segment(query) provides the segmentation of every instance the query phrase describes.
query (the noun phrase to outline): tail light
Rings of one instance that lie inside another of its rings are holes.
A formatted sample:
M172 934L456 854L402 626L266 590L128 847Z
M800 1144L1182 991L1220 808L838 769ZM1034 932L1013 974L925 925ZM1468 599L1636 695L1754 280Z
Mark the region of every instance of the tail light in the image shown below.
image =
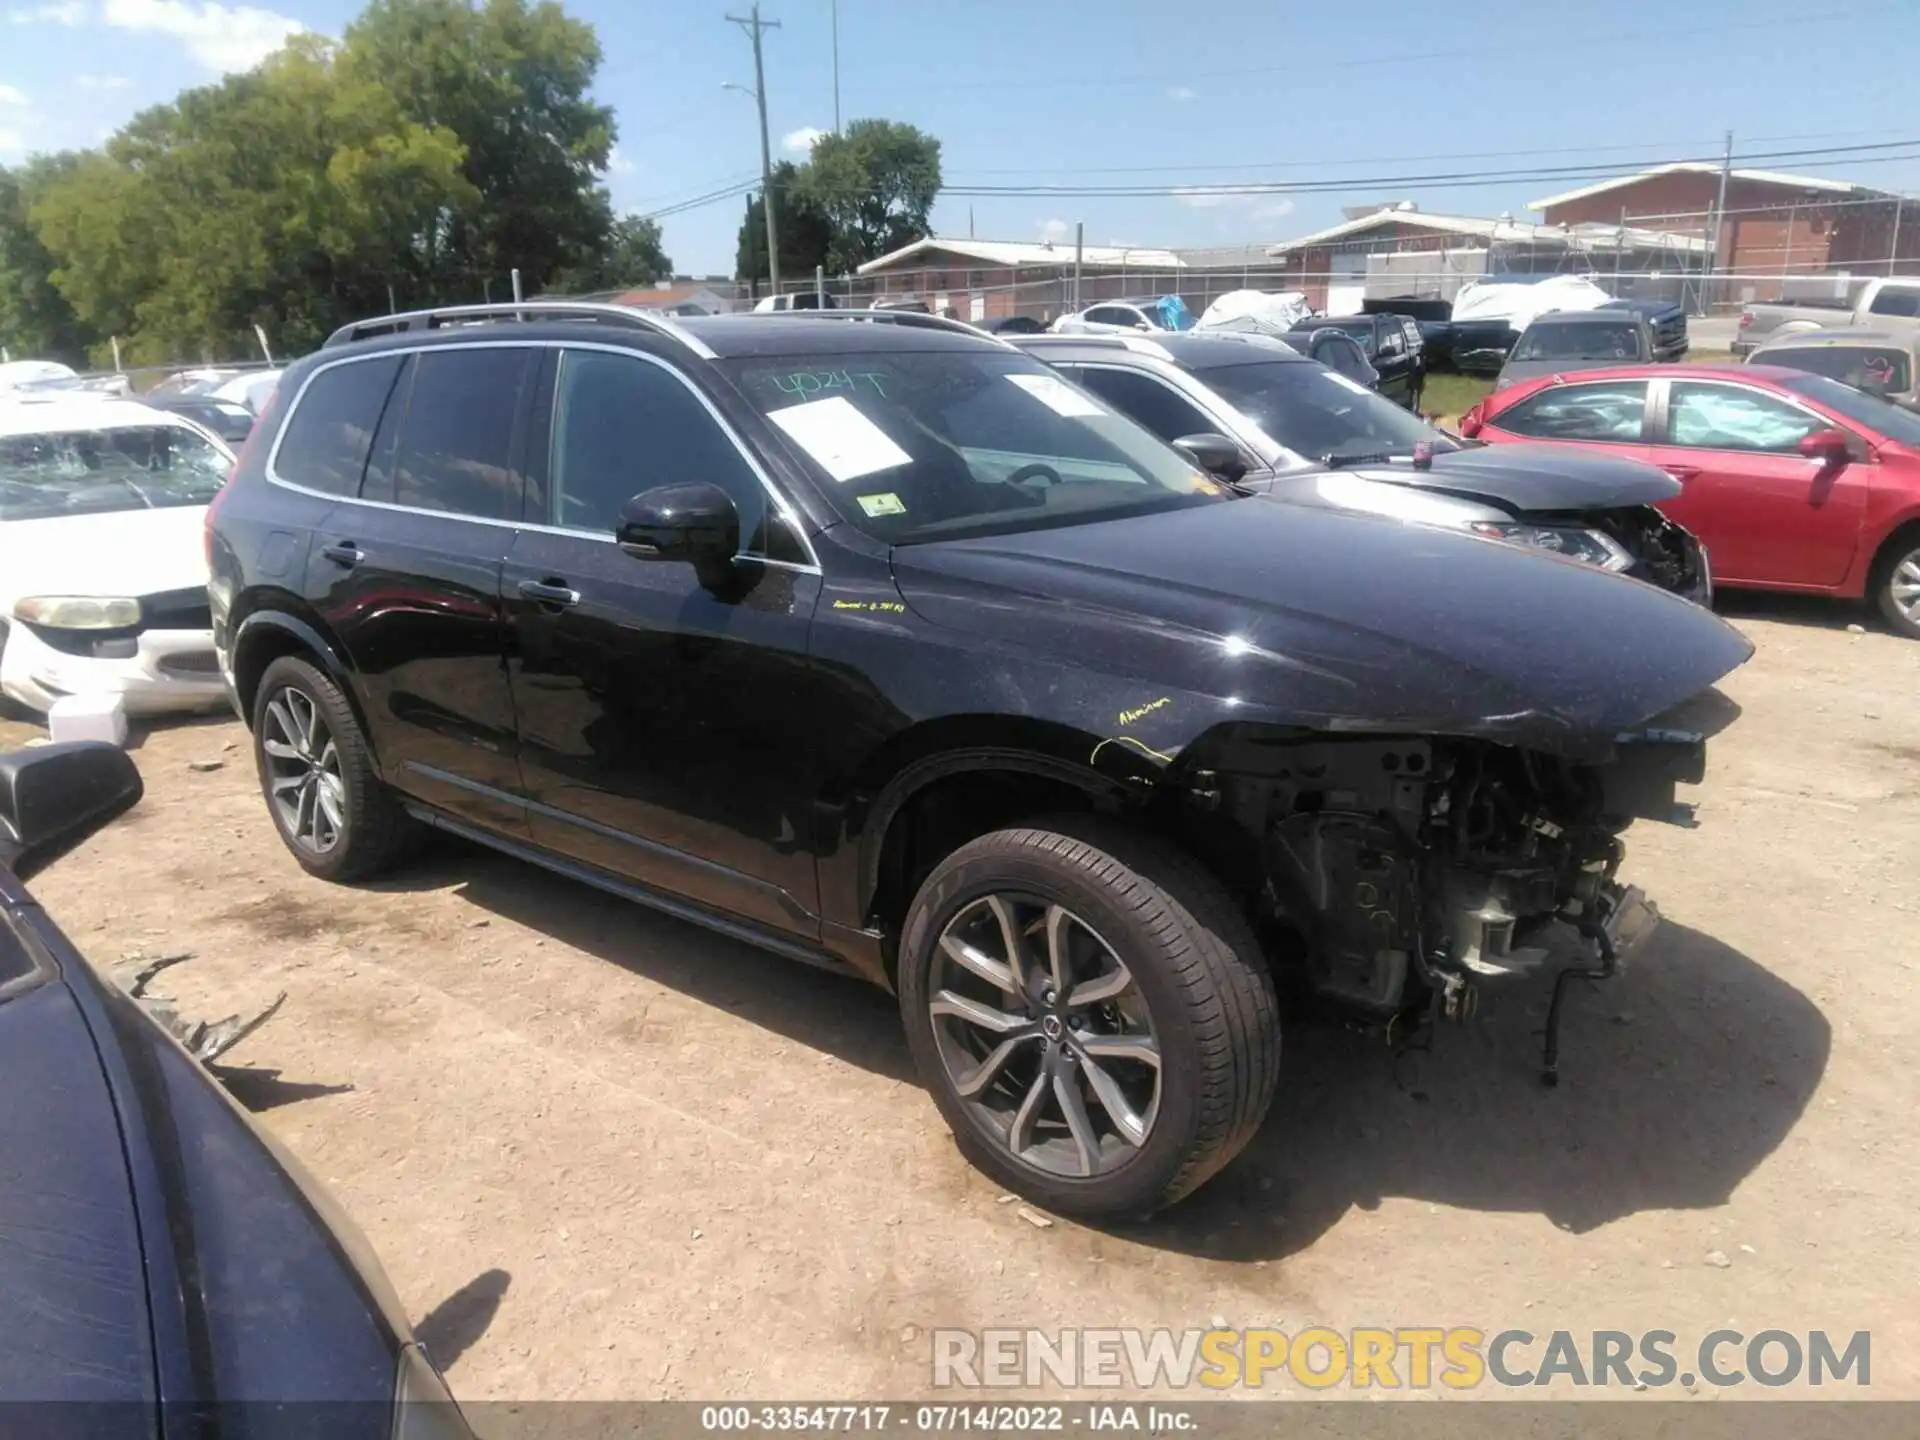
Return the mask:
M1475 403L1461 418L1458 425L1458 433L1465 438L1471 439L1476 437L1485 424L1485 400Z

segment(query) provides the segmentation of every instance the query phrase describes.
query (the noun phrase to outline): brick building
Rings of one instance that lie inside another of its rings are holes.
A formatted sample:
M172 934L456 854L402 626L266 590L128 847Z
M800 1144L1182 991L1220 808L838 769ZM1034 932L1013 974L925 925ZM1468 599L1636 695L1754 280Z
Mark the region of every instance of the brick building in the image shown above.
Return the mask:
M1920 209L1892 193L1848 182L1739 167L1730 171L1715 268L1728 279L1717 288L1717 301L1778 298L1783 285L1772 277L1836 272L1863 275L1920 271ZM1722 167L1710 162L1676 162L1532 201L1529 208L1541 213L1547 225L1628 225L1673 230L1706 238L1712 229Z

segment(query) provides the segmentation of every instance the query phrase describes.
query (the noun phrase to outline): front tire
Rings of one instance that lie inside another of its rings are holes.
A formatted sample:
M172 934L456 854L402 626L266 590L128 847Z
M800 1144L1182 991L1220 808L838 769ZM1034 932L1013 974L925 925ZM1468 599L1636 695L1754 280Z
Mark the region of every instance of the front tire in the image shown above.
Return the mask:
M1887 558L1877 569L1875 598L1884 617L1895 632L1911 639L1920 639L1920 531L1910 531L1897 540Z
M284 843L310 875L340 883L371 878L389 869L412 848L420 829L378 778L357 719L340 688L316 666L297 656L284 656L270 663L256 691L252 726L256 766L269 811Z
M948 855L928 876L909 911L901 947L899 987L906 1029L917 1067L966 1157L997 1182L1057 1212L1091 1217L1141 1215L1175 1202L1221 1170L1257 1132L1276 1087L1281 1038L1274 990L1249 924L1220 883L1187 855L1151 838L1096 819L1074 818L984 835Z

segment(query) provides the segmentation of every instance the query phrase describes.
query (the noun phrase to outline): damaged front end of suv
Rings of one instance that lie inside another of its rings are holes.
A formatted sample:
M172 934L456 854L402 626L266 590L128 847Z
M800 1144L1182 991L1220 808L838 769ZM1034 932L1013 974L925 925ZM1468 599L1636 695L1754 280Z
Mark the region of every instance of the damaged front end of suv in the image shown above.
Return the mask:
M1620 835L1636 820L1692 824L1677 788L1703 779L1706 739L1738 713L1715 691L1617 740L1610 758L1590 763L1483 740L1419 736L1302 739L1295 731L1255 725L1221 726L1185 755L1181 779L1189 833L1257 896L1269 949L1298 987L1354 1013L1389 1024L1434 1015L1463 1020L1473 1013L1481 986L1559 965L1547 1027L1542 1078L1557 1084L1559 1018L1568 981L1606 978L1659 924L1656 905L1617 876L1625 851Z

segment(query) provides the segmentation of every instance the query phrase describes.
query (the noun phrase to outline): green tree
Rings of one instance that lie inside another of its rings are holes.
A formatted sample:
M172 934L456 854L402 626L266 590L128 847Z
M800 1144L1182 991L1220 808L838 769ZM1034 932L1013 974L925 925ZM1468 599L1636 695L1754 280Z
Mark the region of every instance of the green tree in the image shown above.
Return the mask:
M380 85L340 74L335 48L317 37L301 37L253 71L184 94L139 115L98 153L86 155L42 191L29 210L32 228L58 264L51 277L80 320L100 336L121 336L127 358L139 361L238 355L253 349L253 325L261 324L286 350L311 346L340 321L386 308L388 293L429 297L452 217L473 206L476 196L462 173L466 150L452 131L411 121Z
M853 120L842 133L823 137L815 143L801 179L807 195L826 217L832 230L830 263L837 272L850 271L862 263L931 234L929 214L942 185L940 142L909 124L877 119Z
M816 267L828 265L833 234L828 218L807 191L801 168L782 160L774 168L775 213L781 275L790 281L813 276ZM754 195L748 200L737 243L736 280L758 283L769 278L764 213L760 196Z
M556 294L578 294L646 286L673 273L672 260L664 253L659 222L637 216L624 216L614 221L602 251L585 262L558 272L547 287Z
M28 210L42 191L80 163L78 154L35 157L13 172L0 166L0 343L16 358L48 358L83 366L94 336L79 320L51 279L57 264L29 223Z
M430 130L447 130L464 143L463 177L473 192L471 202L456 208L433 259L432 287L442 294L499 292L516 266L529 293L545 287L565 268L592 263L604 254L614 224L610 200L597 178L605 171L616 132L612 110L587 98L602 53L593 29L548 0L374 0L344 35L340 69L348 80L370 82L392 95L406 119Z

